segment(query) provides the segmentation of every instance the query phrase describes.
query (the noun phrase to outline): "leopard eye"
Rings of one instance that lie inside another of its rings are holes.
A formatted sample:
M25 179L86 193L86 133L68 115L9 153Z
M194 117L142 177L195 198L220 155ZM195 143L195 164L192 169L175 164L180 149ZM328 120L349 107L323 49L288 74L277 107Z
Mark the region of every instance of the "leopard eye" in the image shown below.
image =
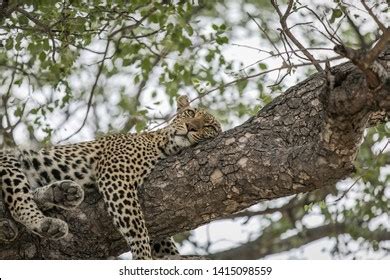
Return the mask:
M206 125L205 128L207 130L210 132L217 133L218 132L216 128L214 126L210 125Z
M190 108L188 108L185 112L188 116L193 117L195 117L195 110L194 110Z

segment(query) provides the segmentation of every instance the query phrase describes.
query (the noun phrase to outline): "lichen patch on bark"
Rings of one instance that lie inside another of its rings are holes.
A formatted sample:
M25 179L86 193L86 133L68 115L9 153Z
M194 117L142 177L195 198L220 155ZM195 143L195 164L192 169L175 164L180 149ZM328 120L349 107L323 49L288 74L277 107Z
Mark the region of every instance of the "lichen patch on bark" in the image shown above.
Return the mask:
M217 185L223 182L224 175L221 171L220 169L215 169L210 176L210 181L211 181L213 185Z
M241 168L245 168L247 165L248 158L246 157L242 157L237 163Z

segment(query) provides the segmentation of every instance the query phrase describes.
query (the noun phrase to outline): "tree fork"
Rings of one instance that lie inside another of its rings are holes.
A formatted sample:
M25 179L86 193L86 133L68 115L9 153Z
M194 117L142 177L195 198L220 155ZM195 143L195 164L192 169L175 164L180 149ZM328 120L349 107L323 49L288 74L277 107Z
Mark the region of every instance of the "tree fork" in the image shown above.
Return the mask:
M390 83L388 79L381 80L382 84L373 90L367 85L366 76L354 63L349 62L329 69L334 82L330 83L325 72L317 73L288 90L258 112L259 113L241 125L223 133L215 139L186 150L159 163L139 192L149 231L152 238L170 235L195 228L201 225L244 209L263 200L273 199L329 186L353 173L353 163L366 126L385 121L390 111ZM71 233L64 239L57 241L46 240L29 233L19 226L19 234L14 242L0 243L0 259L96 259L114 257L128 250L126 243L112 225L111 220L105 212L102 200L96 189L87 189L85 199L80 208L72 211L51 210L51 214L68 222ZM389 48L375 61L382 64L389 78L390 65L390 49ZM5 216L4 210L0 207L1 217Z

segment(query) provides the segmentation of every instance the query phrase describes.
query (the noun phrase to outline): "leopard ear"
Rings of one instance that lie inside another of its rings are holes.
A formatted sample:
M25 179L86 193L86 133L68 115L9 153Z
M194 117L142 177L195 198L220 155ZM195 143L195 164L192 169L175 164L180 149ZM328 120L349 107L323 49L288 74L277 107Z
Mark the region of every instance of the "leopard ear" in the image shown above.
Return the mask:
M183 110L188 107L190 107L190 104L187 96L185 95L182 95L178 96L176 100L177 104L177 110L178 112Z

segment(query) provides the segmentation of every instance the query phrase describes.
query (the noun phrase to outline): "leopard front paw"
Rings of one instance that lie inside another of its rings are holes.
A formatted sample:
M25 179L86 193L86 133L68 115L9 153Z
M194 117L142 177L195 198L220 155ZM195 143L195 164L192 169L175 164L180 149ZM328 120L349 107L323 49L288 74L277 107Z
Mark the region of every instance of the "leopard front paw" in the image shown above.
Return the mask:
M55 183L53 186L53 204L58 207L65 209L71 209L76 207L80 205L84 198L84 192L81 186L74 182L70 180L65 180Z
M33 232L41 236L42 237L50 239L55 239L53 240L64 238L68 233L68 227L67 223L59 219L55 218L46 217L41 220L41 221L39 225L34 229L33 228Z

